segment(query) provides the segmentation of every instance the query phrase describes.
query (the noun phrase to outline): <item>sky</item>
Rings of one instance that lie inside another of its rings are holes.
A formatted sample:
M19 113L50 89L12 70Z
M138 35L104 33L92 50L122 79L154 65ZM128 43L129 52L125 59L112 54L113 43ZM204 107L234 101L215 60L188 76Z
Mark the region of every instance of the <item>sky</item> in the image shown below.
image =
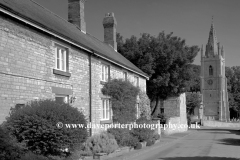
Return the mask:
M103 41L103 27L102 23L105 13L114 12L117 22L117 31L125 38L129 38L133 35L139 37L143 33L148 33L152 35L157 35L164 30L167 33L173 32L173 35L186 40L186 44L190 46L193 45L204 46L204 51L208 40L208 37L213 16L213 21L215 28L218 42L224 46L226 66L240 66L240 0L87 0L85 3L85 13L86 29L88 33ZM67 20L68 0L33 0L58 15ZM200 51L198 55L195 59L194 64L200 64Z

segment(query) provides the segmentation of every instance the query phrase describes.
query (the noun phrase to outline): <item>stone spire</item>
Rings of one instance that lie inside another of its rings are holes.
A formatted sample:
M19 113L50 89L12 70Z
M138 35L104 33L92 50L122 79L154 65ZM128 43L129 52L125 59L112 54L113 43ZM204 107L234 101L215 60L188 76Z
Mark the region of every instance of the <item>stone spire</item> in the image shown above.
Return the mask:
M218 55L218 47L216 33L213 22L213 18L212 21L212 22L209 34L208 42L207 47L207 52L208 56L213 55Z
M205 57L205 55L203 51L203 44L201 47L201 57Z
M225 57L225 53L223 47L223 45L221 49L221 54L224 59Z

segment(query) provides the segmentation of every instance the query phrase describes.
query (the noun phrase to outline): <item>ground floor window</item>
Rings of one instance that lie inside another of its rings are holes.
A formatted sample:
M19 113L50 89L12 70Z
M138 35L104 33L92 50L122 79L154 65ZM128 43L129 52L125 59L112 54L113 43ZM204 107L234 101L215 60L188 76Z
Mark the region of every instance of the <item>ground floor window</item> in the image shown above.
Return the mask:
M140 118L140 112L139 103L137 103L136 106L136 117L137 119Z
M63 103L69 103L69 96L67 95L56 95L55 98L56 102Z
M102 99L102 120L110 120L111 118L111 109L110 104L111 106L110 99Z

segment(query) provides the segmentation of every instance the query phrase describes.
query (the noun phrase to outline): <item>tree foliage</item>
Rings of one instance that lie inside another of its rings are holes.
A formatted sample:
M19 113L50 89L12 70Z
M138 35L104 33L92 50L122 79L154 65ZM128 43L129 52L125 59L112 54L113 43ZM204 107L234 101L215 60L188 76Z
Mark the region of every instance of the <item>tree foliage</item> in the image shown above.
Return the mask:
M187 86L187 82L190 81L191 76L191 69L190 65L194 60L199 50L198 46L187 46L185 40L173 35L173 33L167 34L161 32L156 36L152 36L146 33L142 34L140 38L133 36L129 38L124 41L122 36L119 34L117 34L118 52L128 59L139 68L150 76L150 80L147 83L147 91L148 95L151 100L165 99L170 96L178 95L183 92Z
M200 92L200 78L201 66L193 64L191 64L189 65L190 69L189 68L190 75L189 73L190 77L190 79L191 80L187 81L186 91L191 92Z
M197 93L189 93L187 94L186 95L186 99L187 113L190 115L194 113L194 109L197 107L200 107L201 99L199 96L201 96Z
M113 114L113 122L120 123L128 123L132 122L136 120L136 110L137 96L139 92L139 89L131 84L129 81L124 81L120 79L114 79L106 83L102 89L102 93L111 97L112 108Z
M225 72L227 80L228 93L229 103L229 107L231 111L231 118L238 118L240 113L240 66L235 66L233 67L227 67L225 68Z
M68 148L70 150L79 145L85 141L87 137L87 131L85 128L77 129L68 129L64 127L61 129L57 128L56 123L61 122L64 124L86 124L85 116L75 108L71 107L69 104L63 103L57 103L52 100L40 100L38 101L33 101L29 103L25 106L16 110L12 111L6 123L6 127L10 132L16 138L19 143L25 143L28 150L36 154L40 154L45 156L52 155L56 156L63 155L62 149Z

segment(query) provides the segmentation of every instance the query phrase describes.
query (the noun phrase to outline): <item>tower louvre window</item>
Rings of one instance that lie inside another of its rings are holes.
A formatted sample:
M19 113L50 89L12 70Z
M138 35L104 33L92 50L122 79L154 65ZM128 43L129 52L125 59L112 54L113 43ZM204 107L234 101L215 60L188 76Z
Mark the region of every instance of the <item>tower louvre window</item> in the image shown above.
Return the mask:
M209 75L213 75L213 68L210 64L209 69Z

